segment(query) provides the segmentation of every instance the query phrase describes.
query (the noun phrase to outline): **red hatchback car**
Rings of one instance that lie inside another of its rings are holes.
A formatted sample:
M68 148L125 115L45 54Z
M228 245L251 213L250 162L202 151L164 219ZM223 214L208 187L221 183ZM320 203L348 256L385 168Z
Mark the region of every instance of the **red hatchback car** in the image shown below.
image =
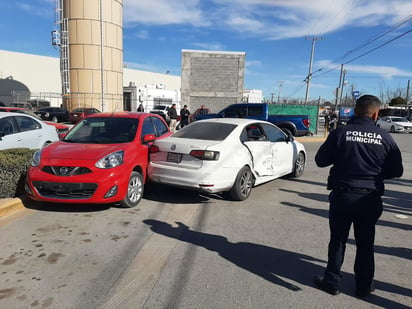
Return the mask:
M119 203L124 207L134 207L139 203L143 195L148 163L150 146L155 139L168 137L171 133L163 118L155 114L131 112L96 113L81 121L60 141L52 144L36 152L28 171L26 182L26 191L29 197L38 201L62 203L87 203L98 204Z
M95 113L100 113L100 111L98 109L94 108L86 108L82 107L84 108L77 108L75 109L69 114L70 122L74 124L90 115L91 115Z

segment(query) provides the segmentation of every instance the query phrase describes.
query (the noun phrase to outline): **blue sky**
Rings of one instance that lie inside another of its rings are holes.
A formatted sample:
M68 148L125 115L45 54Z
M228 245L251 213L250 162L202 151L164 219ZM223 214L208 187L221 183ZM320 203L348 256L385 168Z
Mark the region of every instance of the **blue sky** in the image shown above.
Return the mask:
M335 90L339 83L340 64L345 63L347 85L344 89L344 95L354 90L383 97L400 89L406 94L407 83L412 77L412 0L149 0L123 0L124 10L124 63L131 68L181 75L181 49L196 49L246 52L245 88L263 90L265 97L304 99L306 88L304 80L308 76L312 37L323 38L316 41L309 99L321 97L333 101ZM41 55L58 57L58 51L51 46L50 32L55 29L55 0L18 0L0 2L0 49Z

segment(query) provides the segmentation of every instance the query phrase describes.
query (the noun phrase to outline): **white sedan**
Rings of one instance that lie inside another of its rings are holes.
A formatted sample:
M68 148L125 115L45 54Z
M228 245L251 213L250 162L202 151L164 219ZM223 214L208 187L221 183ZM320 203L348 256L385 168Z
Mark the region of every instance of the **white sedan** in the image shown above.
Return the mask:
M148 170L149 178L154 182L194 189L211 193L223 192L228 191L234 200L244 200L249 197L252 187L289 174L298 178L303 173L306 161L306 154L304 146L286 134L276 126L267 122L248 119L240 119L221 118L197 121L193 123L167 138L155 141L151 148L150 159Z
M39 149L48 144L59 140L58 134L55 127L51 126L36 118L27 114L8 112L0 113L0 150L15 148L22 148Z
M396 132L407 132L412 133L412 123L408 121L405 117L391 116L384 116L378 120L376 125L381 128L387 131L389 131L393 133Z

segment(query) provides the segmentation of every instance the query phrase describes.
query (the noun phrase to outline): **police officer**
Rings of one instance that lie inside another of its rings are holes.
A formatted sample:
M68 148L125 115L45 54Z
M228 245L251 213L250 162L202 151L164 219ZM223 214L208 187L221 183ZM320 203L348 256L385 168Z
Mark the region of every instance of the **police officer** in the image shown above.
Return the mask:
M181 118L180 123L180 127L183 128L183 127L188 125L189 123L189 117L191 114L189 110L187 105L184 105L183 109L181 109L180 114Z
M314 276L314 283L322 290L333 295L339 294L339 283L341 279L341 268L344 258L346 244L350 228L353 222L356 247L356 253L354 269L356 282L355 294L359 297L365 297L374 291L373 281L374 273L374 249L375 225L382 212L382 202L381 197L384 192L384 179L388 179L402 176L403 172L402 159L400 151L393 139L388 133L375 126L380 106L380 101L377 97L370 95L363 95L356 102L354 119L346 126L339 127L330 134L315 156L316 164L320 167L332 166L329 174L327 188L332 191L329 196L330 205L329 214L330 239L328 249L328 264L323 276Z

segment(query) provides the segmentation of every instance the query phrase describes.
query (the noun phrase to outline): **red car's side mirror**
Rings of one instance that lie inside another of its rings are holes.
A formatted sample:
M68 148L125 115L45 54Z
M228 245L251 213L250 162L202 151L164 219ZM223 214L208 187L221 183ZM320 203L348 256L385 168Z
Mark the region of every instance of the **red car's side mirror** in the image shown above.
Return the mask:
M156 136L153 134L146 134L148 135L144 135L142 142L144 144L146 144L152 142L156 140Z

